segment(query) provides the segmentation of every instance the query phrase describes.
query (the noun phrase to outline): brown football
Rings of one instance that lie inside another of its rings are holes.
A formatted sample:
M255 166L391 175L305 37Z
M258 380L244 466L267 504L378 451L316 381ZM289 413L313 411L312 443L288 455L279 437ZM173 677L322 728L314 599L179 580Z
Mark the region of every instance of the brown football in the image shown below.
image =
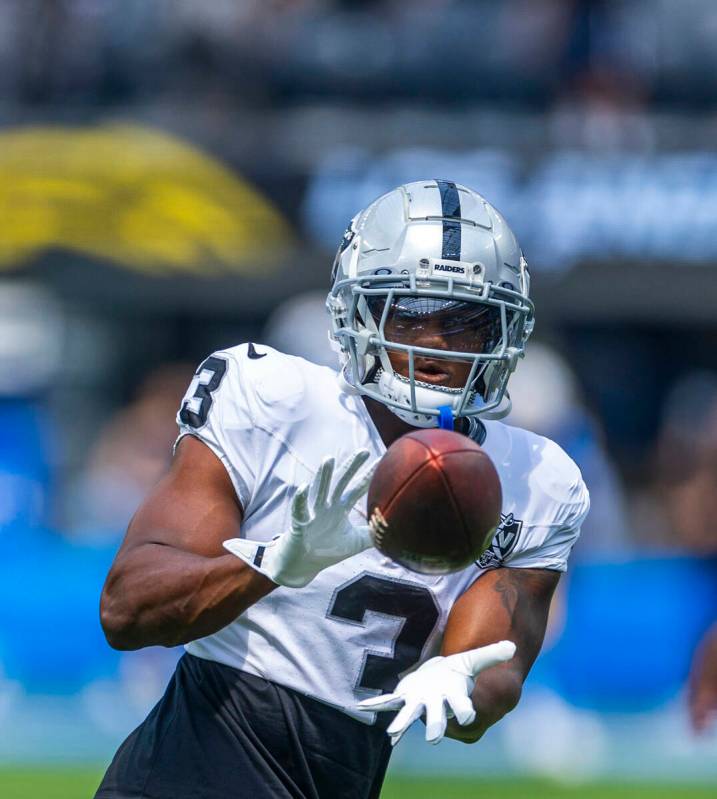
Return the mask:
M368 495L368 516L372 539L377 549L405 567L424 574L444 574L460 570L477 560L491 542L500 518L502 495L499 477L492 461L479 445L464 435L441 429L427 429L408 433L393 443L380 462L370 484Z

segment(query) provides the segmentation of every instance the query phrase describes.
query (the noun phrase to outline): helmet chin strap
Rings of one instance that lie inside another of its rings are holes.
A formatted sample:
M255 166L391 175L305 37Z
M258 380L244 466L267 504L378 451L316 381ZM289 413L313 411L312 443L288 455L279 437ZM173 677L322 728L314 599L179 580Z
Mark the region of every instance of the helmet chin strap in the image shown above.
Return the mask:
M438 422L438 428L454 431L454 418L452 409L450 405L443 405L438 408L439 413Z

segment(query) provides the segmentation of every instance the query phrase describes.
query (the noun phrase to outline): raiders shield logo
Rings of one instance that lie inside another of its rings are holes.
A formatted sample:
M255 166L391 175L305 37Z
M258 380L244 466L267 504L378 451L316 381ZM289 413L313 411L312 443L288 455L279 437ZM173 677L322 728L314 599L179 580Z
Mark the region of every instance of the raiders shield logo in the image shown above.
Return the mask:
M522 528L523 520L515 519L512 513L507 515L501 514L501 519L491 544L476 563L481 568L494 568L500 566L513 550L516 544Z
M341 257L354 238L356 234L354 227L354 221L352 220L343 235L333 264L331 276L331 283L335 282Z
M343 234L339 247L340 252L343 253L352 241L355 236L356 232L353 226L353 220L347 228Z

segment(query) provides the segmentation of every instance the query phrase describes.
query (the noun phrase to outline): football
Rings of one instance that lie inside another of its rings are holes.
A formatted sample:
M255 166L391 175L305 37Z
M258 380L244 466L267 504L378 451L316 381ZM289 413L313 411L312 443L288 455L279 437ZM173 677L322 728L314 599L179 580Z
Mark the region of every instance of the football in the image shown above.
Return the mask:
M368 515L370 532L375 548L405 567L422 574L446 574L463 569L478 559L490 543L500 520L502 493L499 477L492 461L479 445L464 435L442 429L427 429L408 433L393 443L379 463L370 485L368 495Z

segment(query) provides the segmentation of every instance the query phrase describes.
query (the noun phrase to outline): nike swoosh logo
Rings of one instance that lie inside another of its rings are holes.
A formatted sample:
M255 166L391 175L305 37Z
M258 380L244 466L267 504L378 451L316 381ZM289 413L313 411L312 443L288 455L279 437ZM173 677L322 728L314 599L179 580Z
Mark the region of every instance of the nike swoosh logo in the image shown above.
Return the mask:
M248 357L251 359L258 359L266 357L267 353L258 353L255 349L254 343L249 343L248 348Z

